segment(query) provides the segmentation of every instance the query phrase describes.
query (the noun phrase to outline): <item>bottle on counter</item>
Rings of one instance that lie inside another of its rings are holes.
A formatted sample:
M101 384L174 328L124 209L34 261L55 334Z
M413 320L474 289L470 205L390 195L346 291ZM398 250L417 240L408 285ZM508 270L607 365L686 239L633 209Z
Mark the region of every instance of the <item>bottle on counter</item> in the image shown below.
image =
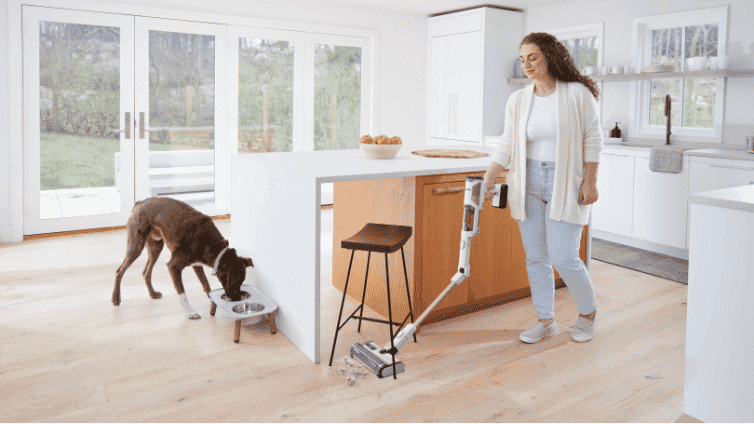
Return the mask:
M621 131L619 127L620 122L616 122L616 124L615 128L612 129L610 135L611 138L621 138Z

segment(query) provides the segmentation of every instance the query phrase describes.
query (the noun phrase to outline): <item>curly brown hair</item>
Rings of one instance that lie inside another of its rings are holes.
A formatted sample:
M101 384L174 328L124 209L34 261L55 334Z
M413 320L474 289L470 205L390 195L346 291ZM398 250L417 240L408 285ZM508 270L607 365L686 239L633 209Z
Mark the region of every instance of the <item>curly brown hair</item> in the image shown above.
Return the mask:
M563 82L579 82L588 88L595 98L599 100L599 90L596 83L588 77L580 74L574 63L573 59L565 46L552 35L547 33L530 33L521 40L520 46L527 44L537 45L546 58L548 65L548 72L557 80Z

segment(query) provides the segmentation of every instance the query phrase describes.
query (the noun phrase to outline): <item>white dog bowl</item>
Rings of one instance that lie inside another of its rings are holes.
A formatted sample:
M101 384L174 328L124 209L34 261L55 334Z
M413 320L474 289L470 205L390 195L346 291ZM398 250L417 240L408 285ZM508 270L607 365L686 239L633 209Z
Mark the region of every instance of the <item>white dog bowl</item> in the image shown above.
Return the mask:
M393 159L401 148L403 144L370 144L360 143L361 148L367 156L372 159Z

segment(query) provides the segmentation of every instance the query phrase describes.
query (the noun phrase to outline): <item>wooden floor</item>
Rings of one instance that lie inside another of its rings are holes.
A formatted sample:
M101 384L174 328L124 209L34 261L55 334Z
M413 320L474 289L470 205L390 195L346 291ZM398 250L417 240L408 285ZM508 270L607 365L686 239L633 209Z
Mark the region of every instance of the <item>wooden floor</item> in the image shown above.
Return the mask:
M165 266L170 252L164 251L154 271L154 288L164 294L161 300L150 300L140 273L146 262L146 252L130 267L123 281L121 307L110 304L114 275L125 253L125 230L38 239L0 246L0 421L107 422L253 422L370 422L481 421L508 422L694 422L682 410L687 286L595 261L591 270L599 304L596 337L584 345L571 340L570 327L576 323L577 311L567 288L556 291L556 318L561 329L555 337L530 346L520 342L517 335L537 319L529 298L421 328L417 344L407 342L400 356L407 370L394 379L378 379L372 373L349 382L344 360L352 343L373 340L379 344L388 342L387 327L365 322L361 335L351 323L340 334L333 367L327 367L340 297L330 285L332 212L323 210L322 285L322 362L314 365L280 333L271 335L265 322L242 326L240 344L233 343L233 321L220 311L211 318L208 301L192 271L183 272L189 302L203 317L197 321L186 320ZM226 237L230 237L230 220L214 221ZM221 285L210 276L213 289Z

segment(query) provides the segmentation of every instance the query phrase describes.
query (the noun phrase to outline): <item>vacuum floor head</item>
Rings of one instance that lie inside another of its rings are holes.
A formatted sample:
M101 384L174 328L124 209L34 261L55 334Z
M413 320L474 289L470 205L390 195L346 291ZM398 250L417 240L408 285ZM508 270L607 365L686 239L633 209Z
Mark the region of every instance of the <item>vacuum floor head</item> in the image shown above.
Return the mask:
M380 353L381 348L371 341L362 344L358 343L354 344L350 350L350 356L356 359L364 365L371 371L380 378L388 377L393 375L393 356L388 353ZM396 374L404 371L405 367L403 363L396 360L395 365L395 372Z

